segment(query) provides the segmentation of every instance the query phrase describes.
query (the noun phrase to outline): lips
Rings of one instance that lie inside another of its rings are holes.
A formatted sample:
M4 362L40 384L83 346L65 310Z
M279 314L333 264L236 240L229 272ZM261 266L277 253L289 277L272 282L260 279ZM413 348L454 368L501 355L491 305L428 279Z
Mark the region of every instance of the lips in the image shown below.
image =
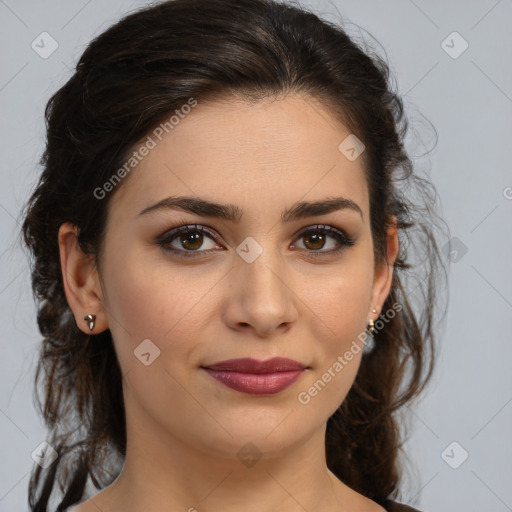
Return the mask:
M295 382L304 372L308 368L301 363L287 358L276 357L265 361L259 361L251 358L231 359L202 367L210 376L226 386L237 391L255 395L275 394L285 389Z

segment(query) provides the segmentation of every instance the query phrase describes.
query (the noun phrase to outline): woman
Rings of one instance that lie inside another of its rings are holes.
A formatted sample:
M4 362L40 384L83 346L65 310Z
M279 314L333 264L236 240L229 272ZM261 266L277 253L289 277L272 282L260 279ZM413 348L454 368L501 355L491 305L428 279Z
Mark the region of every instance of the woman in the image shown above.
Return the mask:
M22 234L33 256L32 279L43 341L36 382L44 382L43 414L49 429L48 443L32 475L28 499L33 511L114 512L185 510L192 511L402 511L415 510L399 503L401 433L395 412L419 394L433 373L433 305L440 259L434 236L435 217L430 183L416 176L402 144L407 125L400 98L390 89L387 63L362 51L343 30L298 7L267 0L173 0L132 13L90 43L68 82L50 99L46 111L48 137L40 182L27 205ZM404 281L412 273L423 300L413 306ZM423 259L424 279L406 251L412 240ZM415 205L401 190L417 190L424 203Z

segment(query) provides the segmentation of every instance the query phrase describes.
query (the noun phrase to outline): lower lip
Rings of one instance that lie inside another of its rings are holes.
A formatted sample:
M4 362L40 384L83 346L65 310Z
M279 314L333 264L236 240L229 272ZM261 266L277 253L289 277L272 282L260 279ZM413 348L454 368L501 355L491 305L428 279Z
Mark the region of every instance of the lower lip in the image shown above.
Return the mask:
M255 395L264 395L277 393L288 387L296 381L305 370L300 370L286 371L271 373L259 374L243 373L231 371L220 371L204 368L208 374L226 386L237 391Z

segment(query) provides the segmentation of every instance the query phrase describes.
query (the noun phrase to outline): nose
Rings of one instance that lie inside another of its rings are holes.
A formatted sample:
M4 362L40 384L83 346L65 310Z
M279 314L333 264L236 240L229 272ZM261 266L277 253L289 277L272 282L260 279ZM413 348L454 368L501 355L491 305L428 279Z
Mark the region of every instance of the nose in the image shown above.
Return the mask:
M239 331L247 331L251 330L259 337L265 338L274 335L277 331L286 332L298 319L297 303L298 299L293 290L293 284L290 272L285 268L286 262L277 256L274 258L264 251L255 261L249 263L240 258L235 262L235 267L230 274L231 283L229 294L224 311L225 321L230 328Z

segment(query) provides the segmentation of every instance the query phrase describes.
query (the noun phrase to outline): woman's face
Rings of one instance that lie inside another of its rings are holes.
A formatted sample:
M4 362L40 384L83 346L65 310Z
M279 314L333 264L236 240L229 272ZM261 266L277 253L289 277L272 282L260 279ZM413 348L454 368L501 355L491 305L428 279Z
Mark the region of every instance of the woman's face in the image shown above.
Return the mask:
M390 266L375 269L369 220L369 198L361 161L341 144L351 133L309 97L290 95L284 99L250 105L237 100L197 105L160 140L150 133L155 144L112 197L101 264L104 317L112 334L123 374L128 429L151 441L156 433L197 448L216 456L234 456L247 442L270 454L297 444L324 430L326 421L341 404L354 381L361 359L361 337L370 318L376 319L389 289L391 277ZM305 369L284 372L285 367L269 369L270 373L257 376L242 367L212 371L214 363L241 358L264 360L278 357L291 359ZM171 206L169 201L184 198L219 204L204 213ZM306 205L341 199L336 209ZM190 233L174 233L175 228L190 226Z

